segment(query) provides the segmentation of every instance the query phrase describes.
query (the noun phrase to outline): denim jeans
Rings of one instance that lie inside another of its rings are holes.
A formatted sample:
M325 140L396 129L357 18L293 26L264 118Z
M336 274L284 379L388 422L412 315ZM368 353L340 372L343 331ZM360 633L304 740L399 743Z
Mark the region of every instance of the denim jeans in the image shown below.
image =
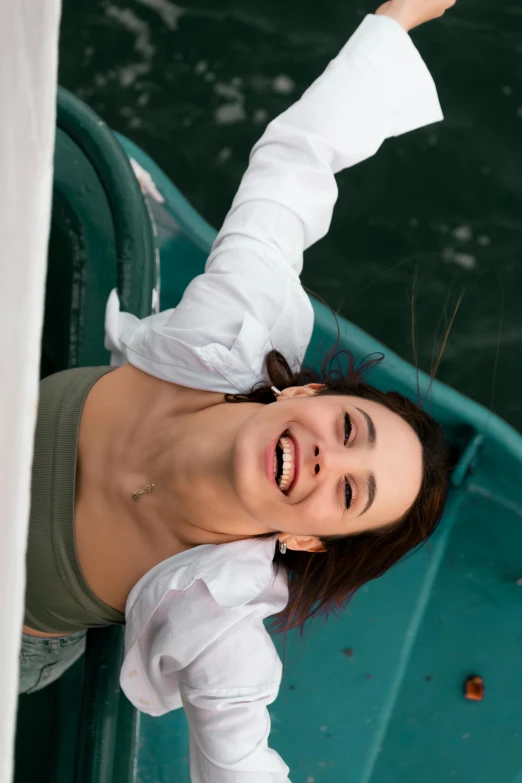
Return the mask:
M86 631L81 631L67 636L52 638L43 638L33 636L23 633L20 660L19 693L32 693L41 689L57 679L80 658L85 649L85 643Z

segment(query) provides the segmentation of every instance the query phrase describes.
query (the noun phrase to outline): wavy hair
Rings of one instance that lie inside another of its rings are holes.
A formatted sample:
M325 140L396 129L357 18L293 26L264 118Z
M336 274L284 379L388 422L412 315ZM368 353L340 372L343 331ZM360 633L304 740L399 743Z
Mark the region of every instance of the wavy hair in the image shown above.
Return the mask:
M325 388L318 395L350 395L373 401L384 406L399 416L411 426L422 444L423 476L420 490L412 506L401 519L379 529L346 536L329 536L320 539L326 552L311 553L288 550L283 557L276 549L275 559L279 566L285 568L289 577L289 601L285 609L274 618L273 630L285 632L294 627L304 628L307 621L321 614L325 615L342 608L365 583L380 577L407 554L421 546L434 532L443 514L449 484L450 452L439 424L418 405L398 392L390 391L384 392L364 382L365 373L385 358L379 354L357 365L352 354L345 351L327 357L320 373L308 368L293 372L285 358L274 349L266 356L267 384L255 387L249 394L227 395L228 402L254 402L268 404L275 402L271 385L281 390L314 382L324 384Z

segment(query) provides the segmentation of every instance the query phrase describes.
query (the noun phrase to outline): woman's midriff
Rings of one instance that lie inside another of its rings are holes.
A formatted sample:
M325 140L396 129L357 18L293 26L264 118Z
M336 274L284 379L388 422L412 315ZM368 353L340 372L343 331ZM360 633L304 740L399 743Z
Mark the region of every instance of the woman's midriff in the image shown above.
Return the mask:
M71 635L72 634L65 634L61 633L57 634L51 634L40 632L30 628L29 626L23 625L23 633L33 636L41 638L58 638Z

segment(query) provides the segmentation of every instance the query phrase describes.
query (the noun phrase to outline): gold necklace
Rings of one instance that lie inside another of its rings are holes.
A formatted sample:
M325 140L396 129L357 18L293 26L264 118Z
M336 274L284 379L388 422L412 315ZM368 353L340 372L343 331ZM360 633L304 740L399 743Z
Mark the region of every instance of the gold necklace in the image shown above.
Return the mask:
M154 478L155 476L155 471L152 474L152 480L146 484L144 488L134 492L131 495L133 501L137 502L143 495L152 493L155 488ZM165 505L169 507L163 498L159 495L160 498ZM165 435L165 443L167 437Z
M156 487L154 480L154 474L153 474L151 483L146 484L144 488L136 492L132 493L132 500L136 502L145 494L151 494ZM158 494L158 496L167 509L171 510L170 506L162 496Z
M133 501L138 501L144 494L151 493L155 488L155 483L148 483L144 488L136 492L132 492L132 497Z
M133 501L137 502L143 495L152 493L156 489L155 478L155 472L152 473L151 481L148 483L141 489L132 493L131 496ZM169 505L160 494L158 496L167 508L171 508Z

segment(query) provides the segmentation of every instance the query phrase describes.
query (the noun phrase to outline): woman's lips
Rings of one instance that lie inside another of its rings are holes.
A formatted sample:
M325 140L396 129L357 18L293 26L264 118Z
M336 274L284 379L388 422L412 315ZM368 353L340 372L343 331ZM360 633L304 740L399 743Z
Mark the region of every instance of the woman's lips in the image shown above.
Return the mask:
M270 483L274 485L278 491L280 491L274 476L274 457L276 446L279 440L280 435L271 442L267 448L265 458L265 466L267 477Z

